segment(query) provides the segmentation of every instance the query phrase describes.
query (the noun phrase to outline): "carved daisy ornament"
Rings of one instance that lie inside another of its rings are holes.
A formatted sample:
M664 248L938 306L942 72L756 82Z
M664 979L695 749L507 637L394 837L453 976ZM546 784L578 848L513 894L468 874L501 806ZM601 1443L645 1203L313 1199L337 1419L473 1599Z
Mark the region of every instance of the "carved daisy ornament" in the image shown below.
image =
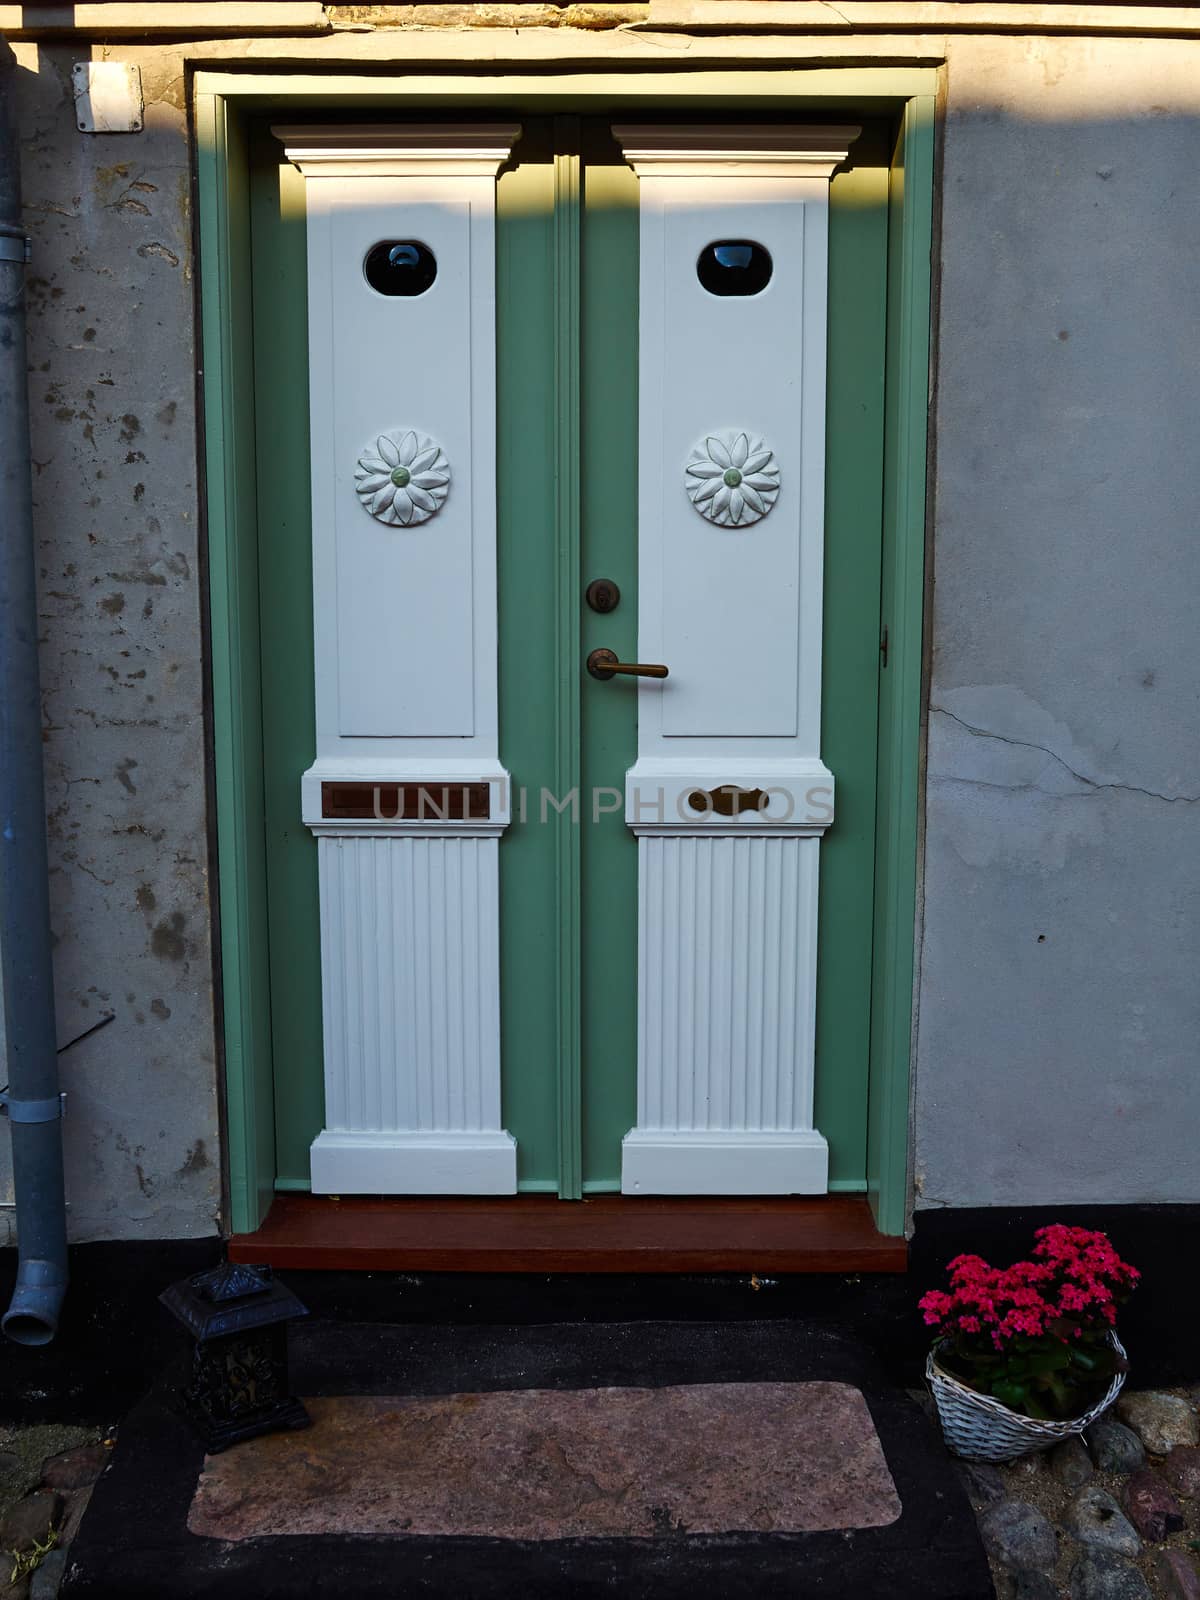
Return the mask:
M748 526L768 514L778 497L781 476L773 452L761 439L743 432L731 432L707 437L695 447L686 467L685 484L688 495L697 511L711 522L726 527Z
M377 438L374 450L366 450L358 460L355 475L356 491L362 505L372 516L389 525L409 527L422 523L434 516L446 500L451 479L450 470L442 448L429 437L410 430L405 432L383 433Z

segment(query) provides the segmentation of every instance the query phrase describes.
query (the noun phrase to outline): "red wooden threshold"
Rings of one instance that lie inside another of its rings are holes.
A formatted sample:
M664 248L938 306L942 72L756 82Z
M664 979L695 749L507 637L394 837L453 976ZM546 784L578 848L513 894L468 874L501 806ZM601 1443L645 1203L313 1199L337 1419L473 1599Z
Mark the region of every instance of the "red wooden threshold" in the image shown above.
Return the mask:
M332 1198L290 1194L277 1196L264 1224L255 1232L231 1237L229 1259L296 1269L475 1272L679 1273L684 1272L835 1273L905 1271L908 1251L904 1239L880 1235L862 1197L681 1198L602 1196L568 1203L543 1194L501 1199L376 1197Z

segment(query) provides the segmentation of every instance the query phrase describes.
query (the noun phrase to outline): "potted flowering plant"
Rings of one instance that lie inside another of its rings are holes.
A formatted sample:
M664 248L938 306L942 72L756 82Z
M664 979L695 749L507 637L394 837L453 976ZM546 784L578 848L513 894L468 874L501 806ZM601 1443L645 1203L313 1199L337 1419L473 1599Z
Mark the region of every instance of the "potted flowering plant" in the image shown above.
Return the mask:
M1124 1381L1127 1356L1115 1332L1116 1310L1136 1284L1139 1272L1121 1260L1105 1234L1057 1224L1037 1230L1032 1258L995 1269L979 1256L961 1255L949 1264L950 1291L931 1290L919 1302L926 1324L940 1331L925 1368L948 1445L963 1458L1006 1461L1082 1430L1114 1401Z

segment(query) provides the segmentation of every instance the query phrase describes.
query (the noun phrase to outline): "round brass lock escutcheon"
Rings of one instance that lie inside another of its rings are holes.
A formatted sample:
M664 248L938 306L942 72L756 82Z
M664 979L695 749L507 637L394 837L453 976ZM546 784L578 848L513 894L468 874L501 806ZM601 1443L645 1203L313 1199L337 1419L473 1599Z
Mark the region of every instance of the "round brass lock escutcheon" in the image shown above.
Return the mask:
M609 613L616 609L620 600L620 590L616 583L611 580L600 578L590 582L585 591L585 598L588 605L593 611L603 614Z

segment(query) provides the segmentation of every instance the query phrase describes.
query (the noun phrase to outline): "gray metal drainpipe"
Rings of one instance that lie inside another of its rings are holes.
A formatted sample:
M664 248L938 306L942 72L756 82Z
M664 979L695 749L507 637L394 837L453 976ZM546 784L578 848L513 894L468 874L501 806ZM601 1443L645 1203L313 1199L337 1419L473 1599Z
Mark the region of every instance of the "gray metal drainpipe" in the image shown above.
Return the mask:
M28 408L24 281L27 240L21 222L19 155L14 101L17 66L10 47L0 39L0 993L9 1086L0 1106L10 1117L19 1255L16 1288L0 1326L11 1340L28 1345L46 1344L54 1337L68 1280L63 1159L52 970L37 638L38 633Z

